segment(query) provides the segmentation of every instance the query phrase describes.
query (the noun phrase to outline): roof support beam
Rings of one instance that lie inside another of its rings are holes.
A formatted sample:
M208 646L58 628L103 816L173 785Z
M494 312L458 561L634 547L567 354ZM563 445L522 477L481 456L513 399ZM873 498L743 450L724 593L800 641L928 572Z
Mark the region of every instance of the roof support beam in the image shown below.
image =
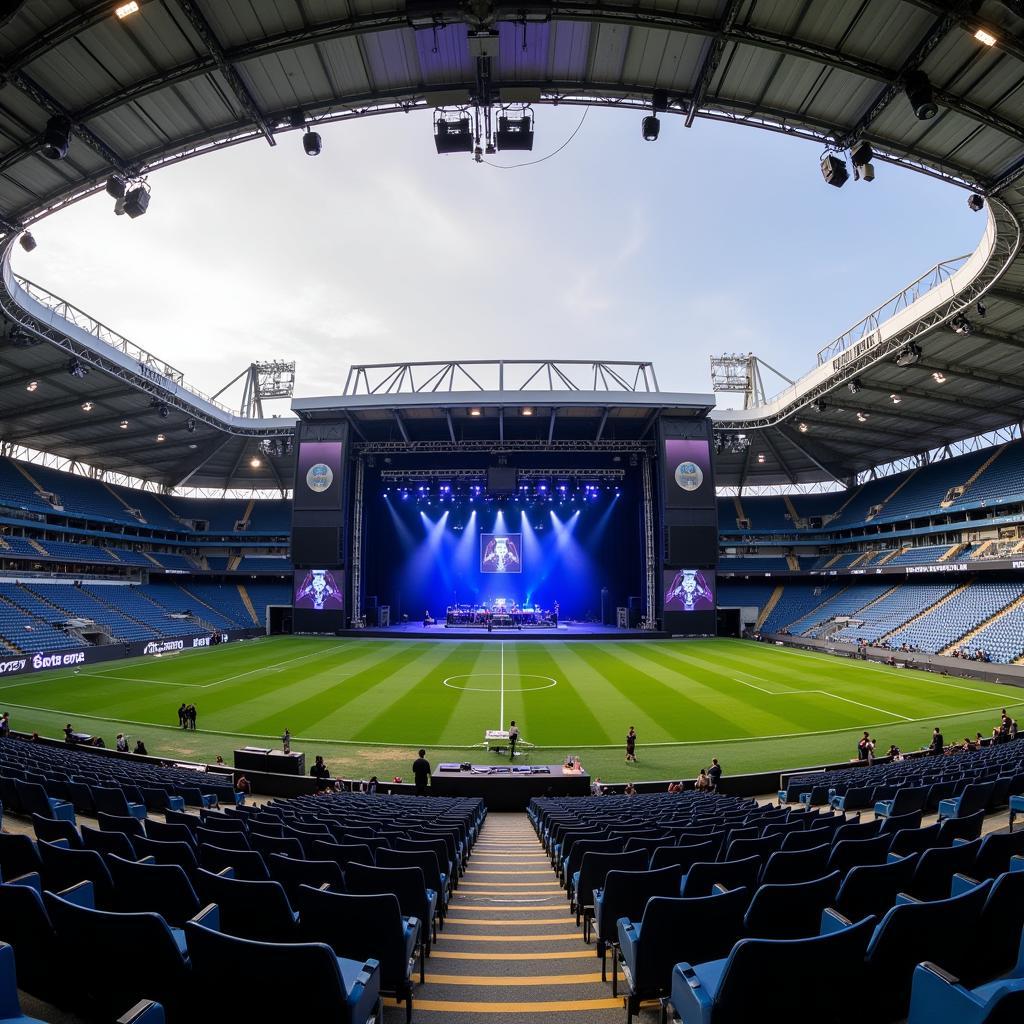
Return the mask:
M601 418L595 438L595 441L600 441L602 437L611 410L610 407L606 407Z
M960 396L945 396L937 390L937 384L934 389L930 389L914 386L894 386L891 391L886 389L862 384L862 390L878 394L887 397L891 394L895 394L899 397L911 397L946 405L960 406L989 413L993 411L992 403Z
M948 363L930 359L921 359L916 365L922 369L933 372L939 372L1010 388L1024 388L1024 377L995 373L960 364Z
M180 462L166 474L166 478L172 488L182 487L228 444L231 439L229 436L223 436L208 443L197 453L192 453Z
M445 408L445 415L450 439L453 443L457 443L451 411L449 408Z
M791 485L795 485L797 481L795 475L782 455L771 437L771 430L763 430L759 432L758 436L768 448L778 463L782 471L786 476Z
M727 37L733 26L739 13L743 0L728 0L722 19L719 33L709 40L686 116L685 123L686 128L691 127L698 111L703 103L715 73L718 68L727 41Z
M179 6L206 47L242 108L272 146L276 144L272 128L258 107L255 100L234 66L226 57L222 46L207 19L194 0L177 0Z
M107 398L123 395L124 388L117 387L89 395L84 394L59 402L45 405L45 413L50 414L80 406L86 401L91 401L95 404L101 402ZM27 415L31 415L31 409L22 409L0 418L0 432L4 426L12 422L16 423Z
M820 470L839 483L846 483L834 471L821 462L802 444L787 431L780 426L779 432L797 451ZM820 447L825 448L822 444Z
M499 407L498 412L499 439L500 443L504 441L504 407Z
M410 443L410 438L405 424L397 408L392 410L394 418L404 442L406 443Z
M552 443L554 436L557 413L557 408L552 405L550 412L548 436L548 444Z

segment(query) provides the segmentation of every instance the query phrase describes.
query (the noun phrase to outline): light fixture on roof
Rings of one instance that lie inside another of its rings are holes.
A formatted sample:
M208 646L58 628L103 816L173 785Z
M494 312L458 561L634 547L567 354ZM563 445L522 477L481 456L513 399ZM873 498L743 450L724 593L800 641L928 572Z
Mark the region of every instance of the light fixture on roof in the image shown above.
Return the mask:
M851 147L850 154L854 169L855 180L860 179L870 182L875 179L875 169L872 162L874 154L870 143L865 140L861 140Z
M89 367L76 357L72 357L68 362L67 367L68 374L78 379L83 379L89 374Z
M913 343L911 343L895 356L894 362L897 366L903 368L912 366L918 362L922 353L920 347Z
M144 182L140 182L126 192L123 198L115 202L115 213L126 213L130 219L135 219L145 214L149 206L151 195L148 185Z
M902 400L900 396L896 393L892 393L889 397L893 404L896 405L900 404Z
M766 462L766 458L765 453L759 452L757 455L757 460L758 464L763 464Z
M474 139L469 117L465 116L457 117L451 119L445 118L443 110L439 110L435 115L434 126L434 137L436 150L439 155L446 155L454 153L472 153L474 144Z
M862 386L858 378L854 377L848 382L847 387L851 394L856 395L862 390Z
M826 183L840 189L848 180L849 174L845 159L836 153L825 153L820 160L821 173Z
M807 433L809 429L808 423L804 422L800 422L798 426L798 430L802 433Z
M520 411L524 417L528 417L533 415L534 410L530 407L525 407Z
M812 407L819 413L824 413L827 409L827 405L824 400L819 398L812 403Z
M307 128L303 135L303 147L304 151L307 156L316 156L320 154L322 149L322 140L319 133Z
M524 107L519 117L499 116L498 121L498 128L495 134L494 139L498 151L510 150L515 151L532 151L534 140L534 124L532 110ZM494 152L494 146L489 143L487 147L488 153Z
M156 442L161 443L165 441L165 435L162 433L158 433L155 438Z
M660 123L657 114L668 110L668 92L663 89L655 89L652 94L652 114L645 116L642 121L642 136L645 141L653 142L658 139L660 132Z
M856 414L858 422L863 423L867 421L869 417L869 414L859 411Z
M480 417L482 413L480 408L471 408L469 411L469 415L472 417Z
M995 45L997 41L996 36L983 28L978 28L974 35L974 38L983 44L990 47Z
M126 180L121 176L117 174L113 174L108 177L105 186L105 190L110 197L119 200L124 198L127 186Z
M119 428L123 430L128 429L129 424L127 419L122 419L119 423Z
M970 209L974 212L980 212L984 207L985 200L979 193L973 193L967 198L967 203Z
M934 371L932 375L935 382L940 385L945 383L947 379L944 374L940 371Z
M26 391L30 392L34 392L38 389L39 383L36 379L28 382L26 386Z
M31 252L36 249L38 243L30 231L24 231L20 237L19 242L24 251Z
M987 314L987 308L981 300L979 300L976 306L977 316L984 318Z
M262 464L260 459L254 455L250 460L250 466L253 468L259 468Z
M188 417L186 420L186 429L188 433L194 433L196 429L196 423L193 417Z
M88 401L83 402L81 407L84 412L90 412L94 408L94 404L90 401L86 400Z
M154 402L154 404L157 409L159 416L163 419L169 418L170 410L166 404L159 402Z
M969 336L972 332L973 328L971 322L961 313L959 313L950 320L950 326L953 332L961 336Z
M43 133L42 144L40 150L43 156L51 160L63 160L67 155L70 146L72 125L70 119L62 114L49 118Z
M935 102L931 84L926 74L918 69L907 74L904 84L905 91L915 116L919 120L931 120L938 112L938 107Z
M115 8L115 13L118 18L122 20L138 12L140 8L140 6L137 0L128 0L128 2L121 4Z

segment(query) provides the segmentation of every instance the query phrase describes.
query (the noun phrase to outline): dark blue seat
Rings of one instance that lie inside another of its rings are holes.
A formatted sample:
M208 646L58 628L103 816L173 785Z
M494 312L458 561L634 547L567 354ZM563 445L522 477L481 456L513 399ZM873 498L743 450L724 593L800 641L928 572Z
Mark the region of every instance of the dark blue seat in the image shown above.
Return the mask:
M198 852L199 867L215 873L229 867L233 869L234 877L251 881L269 881L271 876L262 855L255 851L247 850L225 849L204 843L200 845Z
M422 939L426 946L426 955L430 955L432 943L436 937L431 926L436 914L437 894L426 886L422 871L417 867L388 868L350 863L345 872L345 883L349 892L355 895L375 895L383 893L392 893L397 897L403 917L416 917L421 921Z
M850 868L861 865L885 863L892 842L889 836L881 835L873 838L840 840L832 846L827 863L828 870L838 870L844 875Z
M317 943L282 943L262 942L235 937L191 922L185 927L201 1024L216 1024L234 1020L270 1021L287 1020L295 1015L298 998L303 1021L329 1021L333 1024L365 1024L379 1015L380 987L380 967L374 959L361 962L337 957L329 945ZM225 984L225 978L287 979L287 984Z
M822 877L826 872L826 864L830 851L830 846L823 844L806 850L780 851L771 854L761 872L760 884L789 884L808 879Z
M781 852L798 852L818 847L822 845L831 846L831 830L827 831L816 829L807 829L801 831L791 832L784 835Z
M759 856L762 860L766 860L775 852L781 849L783 835L774 835L765 837L751 838L741 838L731 841L728 845L723 860L740 860L750 856Z
M20 953L17 969L18 987L38 998L62 1006L67 1006L67 983L61 972L53 969L63 955L63 950L58 946L56 934L43 901L43 888L39 874L34 872L0 884L0 941L12 944Z
M113 905L113 885L109 870L101 854L93 850L86 849L74 850L52 843L40 842L38 848L43 866L42 875L47 892L71 889L81 882L88 881L93 884L95 905L106 909Z
M184 811L184 798L171 794L164 788L155 786L149 787L140 785L139 789L147 810L154 812L160 812L170 809Z
M806 977L830 978L835 984L835 991L842 993L852 991L860 981L864 954L875 920L869 918L832 932L810 938L790 940L744 939L737 943L727 957L694 965L689 962L679 963L673 968L669 1001L678 1018L688 1024L749 1024L753 1010L758 1020L790 1022L794 1024L816 1024L823 1019L817 1000L795 998L793 988L778 981L790 975L795 964Z
M984 810L978 810L972 814L946 818L939 823L938 845L947 846L959 839L966 840L972 840L980 837L985 815Z
M651 855L650 868L654 870L671 865L678 865L684 873L695 863L699 861L709 861L717 858L718 846L713 842L697 842L676 846L659 846Z
M294 901L301 886L306 885L316 888L326 884L336 892L345 892L344 874L339 864L333 860L311 860L297 859L274 853L265 858L271 878L283 886L290 900Z
M738 861L721 861L713 863L701 862L695 863L683 877L680 889L681 896L690 898L711 895L713 886L719 885L727 889L746 887L752 892L756 889L762 865L762 859L758 856L752 856Z
M881 918L895 902L897 894L908 889L919 855L915 853L901 857L891 856L887 863L875 865L863 865L850 868L840 886L834 907L848 920L855 921L871 915Z
M648 859L644 850L627 851L618 852L589 852L584 855L579 870L569 879L571 903L575 910L577 926L583 921L584 940L589 941L590 925L594 914L593 899L594 891L603 887L605 878L610 870L643 871L648 867Z
M187 875L180 866L159 864L146 860L135 861L112 855L106 859L115 887L114 906L117 911L128 913L143 912L159 914L169 925L180 928L201 909L198 897Z
M1016 1024L1024 1018L1024 964L1020 965L1015 977L1001 978L972 989L936 964L927 961L914 968L908 1024Z
M16 983L16 967L14 949L8 944L0 942L0 1024L44 1024L37 1018L33 1018L22 1014Z
M744 921L746 935L757 938L790 939L810 937L819 934L822 911L834 902L840 883L840 872L835 871L819 878L790 884L762 884L754 893Z
M117 1020L116 1024L165 1024L166 1019L163 1006L159 1003L151 1000L141 1000Z
M34 832L37 839L49 841L65 840L69 848L81 848L83 844L79 832L74 823L66 819L47 817L34 813L32 815Z
M146 837L152 840L164 842L186 842L194 848L197 844L194 830L183 824L177 823L171 823L150 817L146 822L145 829Z
M97 812L119 817L134 817L143 821L147 815L146 806L142 803L130 802L119 787L92 786L92 793Z
M245 851L252 850L246 833L241 831L224 831L217 829L210 829L200 826L195 833L199 845L212 845L221 849Z
M899 831L905 829L916 829L921 827L924 812L917 810L898 815L891 815L883 819L878 834L894 835Z
M901 830L891 837L891 843L889 849L891 855L904 856L937 846L948 844L942 842L940 836L940 826L937 822L933 824L914 829L907 829Z
M867 787L851 787L843 794L837 794L830 797L828 803L832 808L845 812L867 809L872 806L875 787L869 786Z
M150 857L158 865L176 865L182 868L190 879L194 880L199 869L199 865L195 850L191 844L184 842L164 841L146 838L136 837L132 842L137 857Z
M74 806L66 800L48 796L44 787L40 784L15 780L15 787L22 812L26 814L36 814L46 818L54 818L64 820L74 824L76 820Z
M841 825L834 829L832 835L832 845L841 841L860 840L873 838L879 834L882 822L879 818L866 822L849 822Z
M115 854L130 859L135 859L136 854L132 838L121 832L109 832L97 830L83 824L81 828L82 846L86 849L94 850L102 854ZM135 837L137 841L140 837Z
M977 934L980 940L969 951L966 963L961 965L960 976L964 983L972 986L1006 974L1015 966L1024 933L1024 871L1005 872L994 878L980 916ZM952 880L951 895L957 895L977 884L977 880L957 874Z
M895 816L900 816L912 812L923 812L931 786L905 786L900 788L892 799L876 802L874 809L876 816L885 818Z
M1009 870L1011 858L1016 855L1024 855L1024 831L1015 833L990 833L981 839L974 866L967 874L976 879L993 878Z
M919 858L907 892L919 900L939 900L948 897L953 875L959 873L974 877L973 869L981 841L976 839L970 842L957 844L951 847L939 847L923 851Z
M320 860L332 860L344 870L348 863L353 862L374 865L374 859L373 854L369 847L364 844L340 844L317 839L314 843L314 856ZM281 842L291 842L288 840L281 840Z
M332 892L303 885L298 892L296 906L300 914L301 934L306 941L327 943L337 956L350 959L371 958L380 964L380 991L406 1003L406 1024L412 1019L413 999L412 972L418 947L420 954L420 982L424 982L425 964L424 944L420 940L421 924L418 918L403 918L397 899L393 894L355 895Z
M436 852L429 850L380 849L376 856L376 865L382 867L418 867L422 870L426 886L438 893L438 903L439 926L443 928L443 924L450 895L448 875L441 871Z
M18 833L0 833L0 879L10 879L34 872L41 873L43 868L37 845L30 836Z
M298 915L292 908L283 887L277 881L252 881L231 877L227 872L215 873L202 869L198 873L198 892L202 904L216 904L220 911L220 928L226 932L236 936L270 942L290 942L296 940L298 928Z
M973 783L966 786L960 795L940 801L938 807L939 819L961 817L985 810L991 796L995 783L990 781L979 783Z
M145 836L146 832L142 820L134 816L128 815L117 815L99 811L96 816L101 831L120 832L129 836Z
M709 896L689 899L677 897L653 897L647 903L638 922L622 916L617 922L617 946L627 990L627 1021L637 1014L642 1001L667 996L670 988L672 967L677 963L701 956L718 958L727 956L733 945L743 934L743 916L749 900L749 890L740 888ZM617 995L617 970L612 970L613 995Z

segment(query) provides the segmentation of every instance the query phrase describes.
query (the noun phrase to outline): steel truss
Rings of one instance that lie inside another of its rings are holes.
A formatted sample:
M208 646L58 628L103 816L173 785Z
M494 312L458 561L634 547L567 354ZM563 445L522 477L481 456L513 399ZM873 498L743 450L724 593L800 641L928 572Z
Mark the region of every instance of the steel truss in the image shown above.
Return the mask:
M353 623L358 622L362 615L362 588L361 579L363 544L364 490L365 462L364 458L357 458L355 462L353 496L353 520L352 545L350 554L351 618Z
M645 591L645 617L643 625L646 629L654 630L659 588L658 571L660 560L655 538L654 492L651 465L652 459L645 457L642 461L642 480L644 531Z
M450 469L437 469L383 470L380 475L382 481L390 482L435 480L448 481L473 481L486 480L487 469L448 468ZM533 469L517 469L517 480L581 480L623 480L627 472L623 469L601 468L581 469L577 468Z
M497 455L516 452L551 453L620 453L625 454L654 453L655 447L653 442L634 440L550 440L506 440L502 441L494 440L444 441L367 441L353 443L352 448L356 454L387 456L409 454L463 454L482 452Z

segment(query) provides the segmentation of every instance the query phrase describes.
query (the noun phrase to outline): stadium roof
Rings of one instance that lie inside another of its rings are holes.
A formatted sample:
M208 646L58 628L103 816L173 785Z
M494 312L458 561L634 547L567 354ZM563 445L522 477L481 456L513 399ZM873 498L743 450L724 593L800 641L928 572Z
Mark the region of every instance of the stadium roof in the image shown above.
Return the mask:
M1017 261L1024 201L1015 187L1024 170L1024 44L1020 2L903 0L689 0L630 3L414 0L389 6L362 0L138 0L138 11L119 19L113 0L33 0L6 4L0 39L0 226L9 236L24 225L102 187L112 173L134 180L168 163L251 139L297 145L299 125L406 109L470 106L484 91L493 103L605 104L649 112L656 96L687 125L699 116L756 126L843 149L866 139L877 156L977 190L989 198L989 230L978 253L932 289L920 288L887 318L846 333L813 372L774 402L739 413L715 414L723 435L745 434L751 445L719 456L719 484L783 483L848 477L858 470L1014 421L1024 413L1020 331L1024 331L1024 270ZM135 422L145 419L154 392L200 414L207 436L175 438L173 447L115 445L106 426L73 422L67 412L101 385L67 377L68 342L51 311L47 330L27 329L49 343L36 349L4 345L0 372L15 379L47 369L58 399L2 384L0 401L18 414L20 434L31 429L34 444L98 466L174 484L274 486L272 466L248 472L259 442L282 425L255 423L209 407L179 379L170 390L138 366L115 370L107 352L78 337L79 353ZM47 121L67 116L72 135L66 160L51 160L40 153ZM937 111L931 119L918 120L903 87L919 72L926 75ZM7 319L23 322L9 265L4 264ZM891 361L912 341L922 349L916 364L900 369ZM952 320L973 310L971 335L951 330ZM0 436L9 441L12 417L0 421Z

